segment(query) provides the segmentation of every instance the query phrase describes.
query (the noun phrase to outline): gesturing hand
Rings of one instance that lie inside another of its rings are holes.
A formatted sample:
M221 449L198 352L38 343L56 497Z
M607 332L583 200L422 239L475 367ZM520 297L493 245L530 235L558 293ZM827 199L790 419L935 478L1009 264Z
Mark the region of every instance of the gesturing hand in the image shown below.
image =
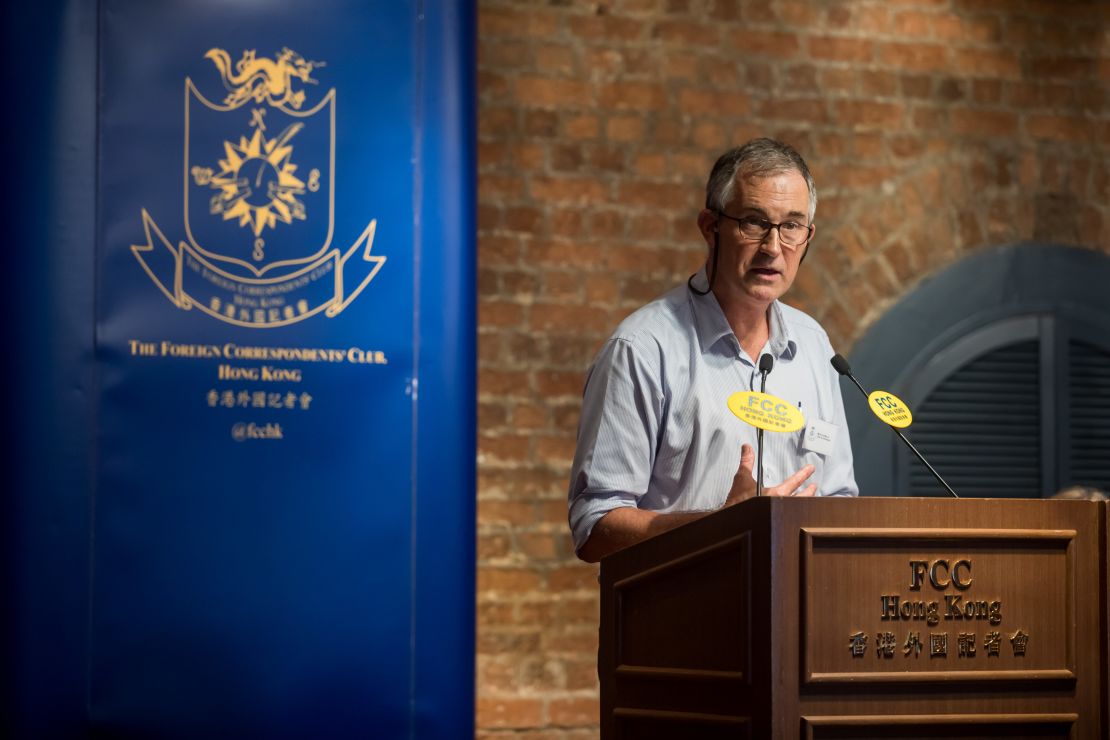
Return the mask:
M756 483L753 476L753 470L755 463L755 454L751 445L743 444L741 450L741 460L724 506L733 505L754 496L756 492ZM803 489L799 489L815 470L814 466L808 464L776 486L764 487L762 495L775 496L815 496L818 485L811 483Z

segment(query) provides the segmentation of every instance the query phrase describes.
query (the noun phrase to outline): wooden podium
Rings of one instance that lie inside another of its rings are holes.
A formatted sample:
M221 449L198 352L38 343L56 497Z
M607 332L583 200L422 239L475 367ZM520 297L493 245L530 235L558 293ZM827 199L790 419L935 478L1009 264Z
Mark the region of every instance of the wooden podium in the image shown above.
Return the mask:
M1085 501L890 498L824 499L759 498L723 510L612 555L601 563L601 724L603 740L755 738L854 739L1107 738L1107 506Z

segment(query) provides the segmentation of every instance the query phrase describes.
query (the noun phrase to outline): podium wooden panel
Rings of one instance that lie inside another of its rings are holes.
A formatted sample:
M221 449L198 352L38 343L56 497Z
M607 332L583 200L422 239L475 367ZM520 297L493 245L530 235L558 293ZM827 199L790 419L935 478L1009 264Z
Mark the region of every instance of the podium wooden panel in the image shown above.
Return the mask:
M1105 738L1106 732L1108 622L1106 533L1110 516L1105 505L1084 501L868 498L856 499L798 499L760 498L720 511L607 557L601 564L601 723L603 740L755 738L855 739L888 738Z

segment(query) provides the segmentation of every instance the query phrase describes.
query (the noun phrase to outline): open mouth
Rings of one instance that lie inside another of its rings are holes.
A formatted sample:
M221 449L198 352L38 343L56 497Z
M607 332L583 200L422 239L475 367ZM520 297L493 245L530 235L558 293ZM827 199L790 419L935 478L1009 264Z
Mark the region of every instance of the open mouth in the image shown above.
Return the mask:
M780 271L770 268L766 268L754 267L749 269L752 274L767 277L772 277L778 275Z

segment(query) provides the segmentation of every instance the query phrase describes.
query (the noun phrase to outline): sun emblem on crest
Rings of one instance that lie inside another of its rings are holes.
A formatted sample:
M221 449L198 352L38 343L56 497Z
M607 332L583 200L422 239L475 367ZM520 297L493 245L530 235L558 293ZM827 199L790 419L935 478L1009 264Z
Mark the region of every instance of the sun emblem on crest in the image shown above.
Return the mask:
M275 139L266 139L263 119L264 109L255 109L251 124L255 129L250 139L241 136L238 143L224 141L224 157L218 161L219 170L214 172L211 168L193 167L191 173L198 185L206 185L215 191L209 202L209 213L222 216L223 220L237 220L239 227L249 227L256 238L253 256L257 260L264 257L262 235L265 229L273 229L280 223L289 224L306 218L305 204L298 198L308 190L314 192L319 189L319 170L312 169L307 183L296 176L297 165L292 162L293 148L289 141L304 127L300 122L289 125Z

